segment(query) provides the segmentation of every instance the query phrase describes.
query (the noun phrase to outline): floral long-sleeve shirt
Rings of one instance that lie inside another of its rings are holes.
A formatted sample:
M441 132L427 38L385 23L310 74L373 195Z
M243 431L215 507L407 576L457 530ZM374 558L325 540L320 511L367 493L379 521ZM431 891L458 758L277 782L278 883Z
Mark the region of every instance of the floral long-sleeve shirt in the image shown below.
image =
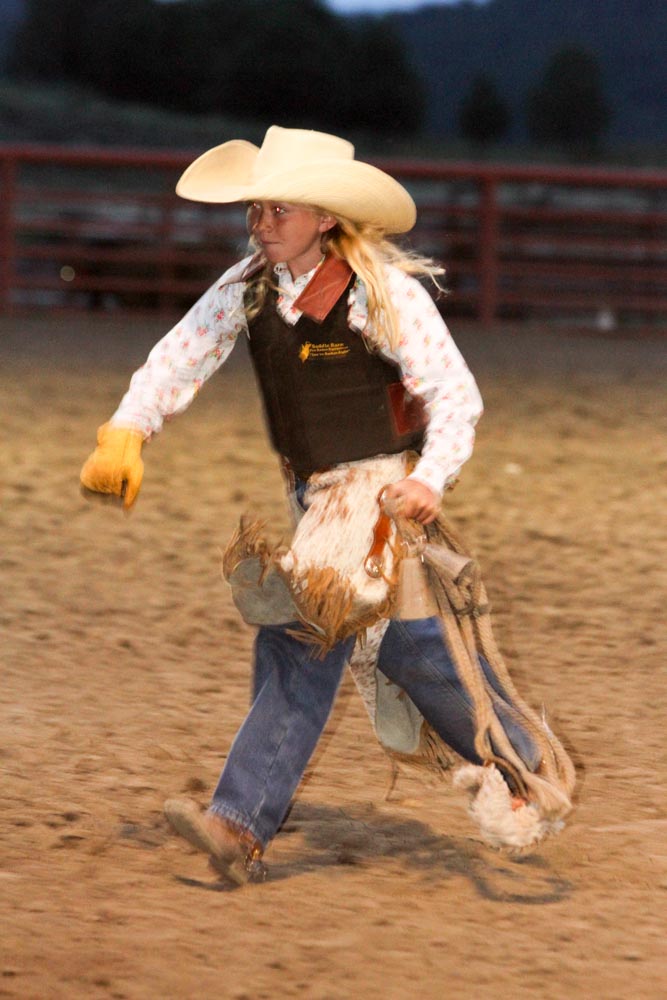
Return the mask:
M383 357L397 364L406 389L425 403L428 422L422 454L411 476L439 493L455 480L462 466L470 456L474 442L474 427L482 412L482 401L474 380L428 292L413 278L394 266L386 270L388 290L399 320L400 336L394 349L370 327L365 286L358 278L348 294L348 324L361 335L365 335ZM161 430L164 420L187 409L203 384L226 360L240 335L249 333L243 306L244 283L240 280L250 258L245 259L230 269L208 289L183 318L155 345L143 366L133 375L129 389L111 420L114 425L139 429L147 439ZM289 327L294 325L302 314L292 305L314 274L315 269L293 280L287 266L278 264L274 270L280 291L276 306Z

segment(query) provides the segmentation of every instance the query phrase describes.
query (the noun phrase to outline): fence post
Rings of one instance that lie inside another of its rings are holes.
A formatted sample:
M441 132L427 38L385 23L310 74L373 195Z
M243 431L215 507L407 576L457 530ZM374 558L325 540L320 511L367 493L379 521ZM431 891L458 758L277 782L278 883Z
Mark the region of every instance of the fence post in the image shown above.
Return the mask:
M489 176L482 176L480 183L479 206L479 251L478 255L479 269L479 319L484 323L491 323L496 319L498 307L498 294L499 250L498 246L499 228L499 208L497 198L497 180Z
M0 313L6 313L10 311L11 305L11 292L14 261L14 235L16 159L8 152L0 160L0 189L2 193L0 199Z

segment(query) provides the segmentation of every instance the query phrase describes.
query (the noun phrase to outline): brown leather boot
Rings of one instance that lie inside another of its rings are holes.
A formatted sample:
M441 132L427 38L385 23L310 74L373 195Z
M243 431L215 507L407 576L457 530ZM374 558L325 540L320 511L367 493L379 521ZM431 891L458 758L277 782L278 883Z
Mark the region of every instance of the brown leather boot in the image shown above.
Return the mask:
M197 803L189 799L172 799L165 803L164 810L166 817L175 831L197 849L208 854L210 864L221 877L238 885L266 880L266 868L261 859L263 851L262 845L248 832L214 813L202 811Z

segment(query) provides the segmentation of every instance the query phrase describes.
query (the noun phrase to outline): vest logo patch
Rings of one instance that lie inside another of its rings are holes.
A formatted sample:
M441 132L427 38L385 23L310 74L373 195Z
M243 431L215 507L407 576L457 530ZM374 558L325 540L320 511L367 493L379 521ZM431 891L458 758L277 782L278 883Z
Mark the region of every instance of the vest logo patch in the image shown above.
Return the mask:
M350 352L349 346L343 342L317 343L313 343L306 341L301 347L299 353L299 357L302 363L311 360L320 360L331 358L343 357Z

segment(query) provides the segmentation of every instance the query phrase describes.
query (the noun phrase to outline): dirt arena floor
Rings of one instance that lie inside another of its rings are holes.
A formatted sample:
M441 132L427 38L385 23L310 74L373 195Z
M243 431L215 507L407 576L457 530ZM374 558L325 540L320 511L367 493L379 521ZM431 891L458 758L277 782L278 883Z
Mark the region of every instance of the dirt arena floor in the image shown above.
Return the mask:
M349 678L285 827L268 852L269 882L224 892L199 856L169 831L161 813L165 798L186 793L206 802L247 705L252 631L239 621L220 573L220 552L244 509L272 519L276 536L286 525L279 474L267 447L244 349L208 384L195 404L146 449L146 483L133 514L87 502L78 493L78 469L93 445L95 428L112 412L132 372L162 331L158 322L4 320L0 325L2 661L1 715L0 996L36 1000L95 998L406 1000L660 1000L667 995L667 761L665 730L667 542L667 341L582 338L554 332L460 330L456 338L479 380L487 406L474 456L446 506L481 561L495 611L496 631L517 683L534 706L543 705L576 760L579 774L576 808L564 832L518 861L485 848L448 780L436 790L407 775L387 802L389 770Z

